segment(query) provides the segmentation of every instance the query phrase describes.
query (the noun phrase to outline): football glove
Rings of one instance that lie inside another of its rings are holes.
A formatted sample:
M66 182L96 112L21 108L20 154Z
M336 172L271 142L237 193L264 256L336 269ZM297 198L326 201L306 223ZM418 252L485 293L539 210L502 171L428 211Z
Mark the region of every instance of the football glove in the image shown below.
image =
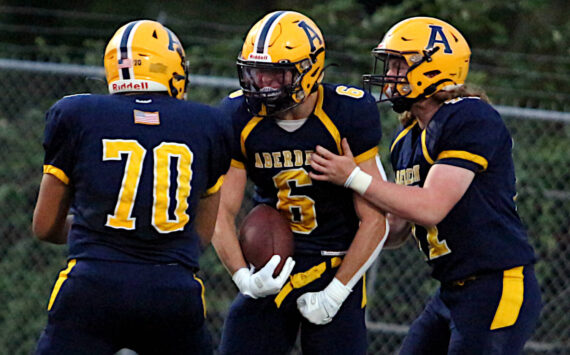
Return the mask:
M295 264L294 260L290 257L288 257L284 264L283 269L277 277L273 277L273 274L280 261L281 257L278 255L273 255L269 261L258 271L254 273L253 270L244 267L239 269L232 275L232 279L237 286L240 292L245 295L255 299L278 293L288 278Z
M330 284L323 290L318 292L309 292L302 295L297 299L297 307L302 315L312 323L319 325L321 325L329 323L337 313L345 299L346 299L352 290L343 284L335 277Z

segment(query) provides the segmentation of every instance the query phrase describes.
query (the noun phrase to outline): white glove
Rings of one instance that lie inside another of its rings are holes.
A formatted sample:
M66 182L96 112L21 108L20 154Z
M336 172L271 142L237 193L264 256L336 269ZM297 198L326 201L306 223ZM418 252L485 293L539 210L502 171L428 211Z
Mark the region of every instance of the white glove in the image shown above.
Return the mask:
M296 262L290 257L288 257L284 264L283 268L279 275L274 278L273 274L280 261L281 257L278 255L273 255L266 265L257 272L253 273L253 270L244 267L237 270L232 276L233 281L237 286L240 292L245 295L255 299L278 293L288 278Z
M328 286L323 290L319 292L309 292L302 295L297 299L297 307L302 315L312 323L319 325L328 324L336 314L344 301L348 296L352 290L343 284L335 277Z

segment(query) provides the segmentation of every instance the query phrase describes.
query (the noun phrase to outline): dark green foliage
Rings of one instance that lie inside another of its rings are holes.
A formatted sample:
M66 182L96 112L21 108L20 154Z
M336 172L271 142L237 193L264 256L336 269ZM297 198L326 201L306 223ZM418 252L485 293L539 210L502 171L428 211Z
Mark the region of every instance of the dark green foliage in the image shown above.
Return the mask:
M485 88L495 104L568 111L570 99L570 66L568 40L570 36L569 2L561 0L522 0L510 2L446 0L422 1L335 0L326 2L288 1L263 2L239 0L230 2L218 0L157 3L76 2L72 9L37 1L26 2L44 9L22 7L21 1L6 0L0 10L0 58L6 58L102 66L102 54L107 41L119 24L141 18L159 19L181 36L190 61L189 99L214 105L232 90L194 85L192 75L206 75L236 78L235 61L248 27L267 11L278 9L296 9L312 17L322 29L327 43L327 62L340 65L327 70L326 81L360 85L362 73L370 72L373 62L370 51L389 27L405 17L428 14L449 21L466 35L473 51L469 80ZM26 354L31 352L46 320L46 305L58 271L65 267L66 248L46 245L31 238L30 226L42 170L42 136L45 111L60 97L81 92L106 93L106 86L102 78L8 70L0 70L0 82L5 89L0 98L0 144L2 148L0 170L0 303L6 307L0 314L0 349L7 354ZM517 171L518 208L539 258L536 268L544 293L543 317L534 337L534 341L551 343L554 354L570 336L570 320L562 316L570 311L570 263L567 256L570 251L570 151L568 147L570 128L568 123L504 117L515 141L514 158ZM415 317L436 285L413 242L409 241L401 250L383 251L369 278L368 291L369 321L405 326ZM208 303L208 323L216 341L219 337L223 320L236 289L210 246L201 259ZM370 353L394 353L406 330L396 328L389 331L370 329ZM390 176L389 143L398 120L388 107L380 105L384 134L380 151L386 170Z

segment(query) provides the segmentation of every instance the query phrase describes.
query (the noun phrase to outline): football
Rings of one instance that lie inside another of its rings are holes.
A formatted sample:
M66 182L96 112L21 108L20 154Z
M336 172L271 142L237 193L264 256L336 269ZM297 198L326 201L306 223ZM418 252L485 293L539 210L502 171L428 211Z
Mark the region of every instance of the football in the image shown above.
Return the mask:
M239 240L244 259L258 270L264 266L273 255L280 255L281 259L279 264L275 270L274 277L278 275L282 268L287 257L292 256L294 248L294 238L288 221L274 208L265 204L260 204L255 207L246 215L241 224L239 230Z

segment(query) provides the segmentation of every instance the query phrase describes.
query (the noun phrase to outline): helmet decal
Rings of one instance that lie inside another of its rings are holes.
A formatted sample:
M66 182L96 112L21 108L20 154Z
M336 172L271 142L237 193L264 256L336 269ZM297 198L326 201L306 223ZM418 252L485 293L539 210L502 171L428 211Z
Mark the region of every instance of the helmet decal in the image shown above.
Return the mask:
M452 90L464 84L468 72L471 52L468 43L458 30L448 23L437 18L425 17L412 17L395 24L386 34L378 46L372 50L375 60L374 73L363 75L363 86L370 91L375 87L379 88L378 101L391 101L396 112L408 111L415 102L431 96L440 91Z
M322 39L316 31L304 21L299 21L298 26L302 28L305 32L308 38L310 44L311 52L312 53L316 51L316 48L314 42L315 39L318 40L318 44L322 46L323 45L323 41Z
M269 17L261 27L262 27L261 31L260 31L255 43L256 53L261 54L267 54L267 48L268 48L272 33L276 26L279 22L280 17L286 14L286 11L276 11L273 15ZM267 59L271 62L271 57Z
M431 30L431 32L428 44L426 48L426 49L433 48L435 43L439 43L443 44L445 48L444 51L445 54L452 54L453 52L445 35L442 26L434 25L430 24L429 27ZM440 39L437 39L439 35Z
M176 50L174 48L174 43L176 43L179 45L181 45L178 39L173 33L172 31L167 28L165 28L168 35L169 42L168 45L168 50L172 51ZM153 34L156 35L156 33Z
M121 79L130 79L134 77L133 68L131 47L132 43L132 38L131 33L134 33L133 28L141 22L138 21L136 22L132 22L126 26L121 38L120 44L117 49L117 57L119 62L120 74Z

